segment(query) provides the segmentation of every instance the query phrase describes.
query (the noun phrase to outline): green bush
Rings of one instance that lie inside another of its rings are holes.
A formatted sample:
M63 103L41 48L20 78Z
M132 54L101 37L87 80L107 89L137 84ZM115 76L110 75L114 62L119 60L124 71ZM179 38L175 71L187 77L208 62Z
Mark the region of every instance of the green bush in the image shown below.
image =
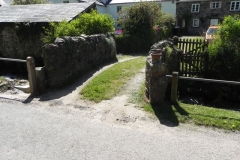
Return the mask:
M88 34L86 35L105 33L114 31L114 20L110 15L106 14L101 14L96 11L97 10L93 10L89 13L84 13L80 15L74 20L70 22L65 21L65 20L59 23L55 23L53 22L49 24L49 27L45 28L45 33L46 35L43 40L45 43L49 43L54 41L57 37L68 36L78 36L81 34Z
M211 73L211 78L219 79L234 80L240 80L240 44L239 46L240 38L240 18L239 14L234 16L229 16L225 17L221 25L220 26L218 33L217 31L216 39L210 43L208 47L209 55L209 73Z
M209 61L208 72L207 78L227 80L234 81L240 81L240 44L239 46L240 38L240 18L239 14L234 16L226 16L220 26L219 30L216 35L216 39L210 42L208 46L209 57ZM240 96L239 98L240 91L240 87L236 85L218 84L213 84L206 89L205 95L208 96L208 99L211 99L213 104L218 105L222 107L226 107L223 101L228 101L238 103L240 102Z
M124 30L123 33L123 37L117 37L116 42L119 49L121 44L121 48L125 50L125 52L141 52L149 50L151 45L154 43L154 39L156 35L156 33L153 28L156 23L156 19L160 16L161 16L161 6L155 2L138 2L140 3L136 3L134 6L123 8L123 9L120 13L120 18L118 22L122 26Z

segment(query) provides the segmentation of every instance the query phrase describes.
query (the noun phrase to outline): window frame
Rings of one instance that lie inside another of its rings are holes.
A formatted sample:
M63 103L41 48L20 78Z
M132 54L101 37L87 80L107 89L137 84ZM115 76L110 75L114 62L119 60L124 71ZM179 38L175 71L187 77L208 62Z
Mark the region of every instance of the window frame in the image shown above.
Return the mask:
M193 19L192 27L196 27L194 28L199 27L199 24L200 20L198 19ZM195 25L196 21L197 21L197 25Z
M222 5L222 2L210 2L210 9L220 9ZM218 3L218 8L217 6ZM214 6L214 4L215 4L215 5Z
M230 11L239 11L240 9L240 1L231 1L230 7ZM236 5L238 2L238 9L236 9ZM232 10L232 6L234 5L234 8Z
M122 6L117 6L117 13L118 13L122 10Z
M200 4L198 3L194 4L192 4L191 11L191 13L199 13L200 11ZM198 10L197 8L198 5Z

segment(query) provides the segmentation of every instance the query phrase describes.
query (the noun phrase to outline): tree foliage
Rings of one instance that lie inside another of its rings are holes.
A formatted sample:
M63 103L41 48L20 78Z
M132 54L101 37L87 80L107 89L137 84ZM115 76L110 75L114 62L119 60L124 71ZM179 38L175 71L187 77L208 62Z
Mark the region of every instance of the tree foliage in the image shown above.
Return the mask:
M119 13L120 15L119 24L121 24L124 29L124 34L131 35L141 35L145 33L146 32L150 32L153 28L153 27L156 23L156 21L161 14L161 6L155 2L138 2L140 3L136 3L134 6L123 8L123 10Z
M174 23L176 19L175 18L172 14L166 13L164 13L159 16L161 17L158 17L157 22L156 22L159 27L166 27L164 26L168 27Z
M150 46L153 44L155 35L156 35L156 31L153 28L158 18L161 14L161 5L155 2L139 2L132 6L123 8L119 13L119 17L120 17L118 22L123 28L123 36L118 36L116 40L119 49L120 47L122 51L128 52L141 52L149 50ZM130 46L128 45L132 46L125 49L121 48L122 47ZM119 44L123 45L119 47ZM127 43L129 44L124 44Z
M106 14L101 14L96 11L97 10L93 10L89 13L84 13L80 15L74 20L70 22L65 21L65 20L59 23L53 22L49 24L51 25L47 28L43 28L45 29L45 33L46 35L43 40L45 43L49 43L54 41L57 37L68 36L77 36L81 34L87 34L87 35L103 33L112 32L114 31L114 20L110 15Z
M44 4L49 2L46 0L14 0L13 3L13 5L21 5L36 4Z
M240 27L240 18L239 14L234 16L226 16L221 24L218 33L217 31L216 39L211 43L210 43L208 47L210 58L209 68L212 76L215 78L233 80L240 80Z

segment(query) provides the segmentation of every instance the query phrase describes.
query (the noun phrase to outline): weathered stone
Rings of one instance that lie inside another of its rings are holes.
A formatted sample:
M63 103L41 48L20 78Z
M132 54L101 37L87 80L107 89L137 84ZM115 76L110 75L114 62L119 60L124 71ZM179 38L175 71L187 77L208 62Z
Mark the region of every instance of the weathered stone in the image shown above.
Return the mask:
M46 72L48 84L51 87L60 86L70 80L74 77L78 77L80 74L85 72L92 68L102 64L111 60L116 60L116 49L115 42L112 36L108 35L101 34L99 35L82 36L74 37L65 37L57 38L53 44L48 44L43 47L43 54L42 56L44 61Z
M166 64L162 63L159 59L159 61L155 61L153 62L148 56L146 63L146 81L145 86L146 84L146 95L149 99L151 104L160 103L164 102L165 93L168 82L166 75L168 72L167 67L166 69Z
M161 61L166 64L166 68L168 69L168 73L166 74L172 74L173 71L178 71L179 73L180 67L180 59L182 55L182 51L175 47L171 41L164 40L154 44L154 45L151 46L151 51L150 49L149 54L153 53L151 52L157 49L162 50L162 56Z

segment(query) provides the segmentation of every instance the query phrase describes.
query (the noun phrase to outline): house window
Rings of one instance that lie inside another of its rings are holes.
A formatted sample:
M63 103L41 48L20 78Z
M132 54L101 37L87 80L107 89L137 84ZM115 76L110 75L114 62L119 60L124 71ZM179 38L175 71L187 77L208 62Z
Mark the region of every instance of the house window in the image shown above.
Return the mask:
M240 9L240 1L231 1L230 10L231 11L239 11Z
M199 19L193 19L193 27L199 27Z
M192 4L191 12L194 13L199 12L200 8L200 4Z
M64 3L68 3L70 2L66 0L64 1L62 2Z
M222 2L211 2L210 5L210 9L216 9L221 8L221 6Z
M122 6L117 6L117 13L121 11L122 10Z

